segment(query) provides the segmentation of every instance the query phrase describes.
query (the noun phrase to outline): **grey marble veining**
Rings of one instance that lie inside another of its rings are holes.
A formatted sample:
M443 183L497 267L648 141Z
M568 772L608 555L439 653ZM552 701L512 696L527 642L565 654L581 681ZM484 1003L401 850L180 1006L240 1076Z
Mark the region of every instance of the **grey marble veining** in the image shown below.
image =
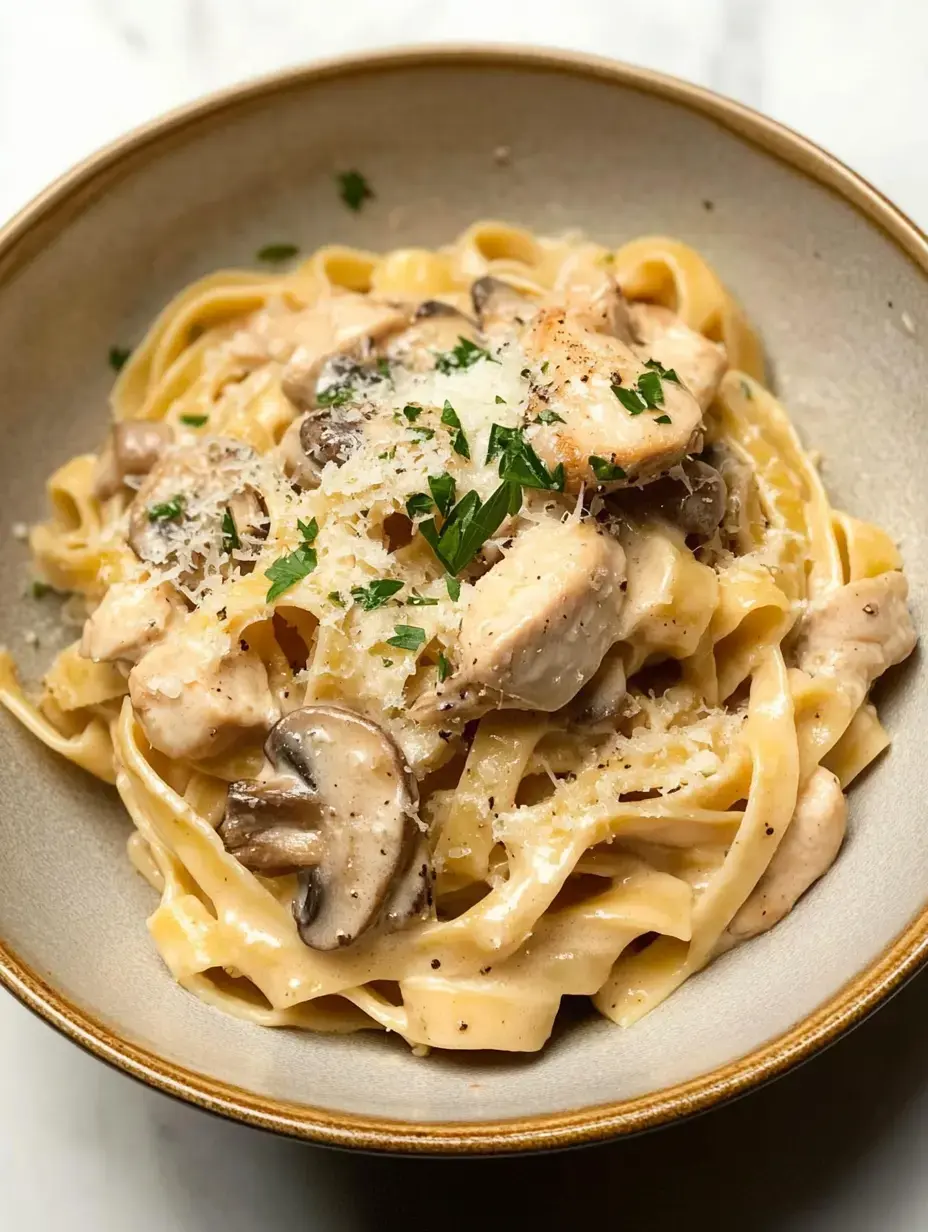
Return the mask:
M598 1218L662 1229L701 1220L720 1228L910 1232L928 1227L928 1174L923 1166L928 1124L928 1053L922 1040L928 1008L928 977L921 978L851 1037L782 1082L700 1121L632 1142L544 1159L464 1162L380 1161L308 1148L226 1124L147 1091L78 1052L6 996L0 996L0 1227L26 1232L56 1228L92 1232L243 1232L280 1226L343 1230L407 1226L413 1212L451 1229L516 1220L534 1202L543 1228ZM463 40L560 45L645 64L718 89L768 113L815 138L867 176L923 225L928 224L924 115L928 98L928 5L911 0L568 0L430 0L325 0L0 0L0 218L9 215L62 170L123 130L207 90L302 60L400 43Z

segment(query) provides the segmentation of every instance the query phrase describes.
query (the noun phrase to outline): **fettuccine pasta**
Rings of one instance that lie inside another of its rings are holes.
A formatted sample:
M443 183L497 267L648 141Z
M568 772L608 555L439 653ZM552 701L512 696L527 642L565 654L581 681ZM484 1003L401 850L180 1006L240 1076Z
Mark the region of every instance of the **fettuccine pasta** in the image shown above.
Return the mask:
M836 858L846 829L845 788L889 743L868 695L873 680L915 645L899 553L884 531L832 509L816 468L785 412L764 385L762 350L742 311L705 261L679 240L648 236L614 250L587 241L547 239L499 222L477 222L447 248L376 253L329 246L283 272L220 271L185 289L166 307L121 370L112 395L112 428L99 453L71 459L48 480L51 519L30 532L39 577L87 604L83 635L52 662L33 701L23 692L8 654L0 656L0 701L54 750L116 788L133 823L129 859L160 896L147 927L172 977L210 1005L265 1026L396 1031L415 1048L538 1050L548 1040L563 996L584 995L615 1024L630 1026L723 951L775 925Z

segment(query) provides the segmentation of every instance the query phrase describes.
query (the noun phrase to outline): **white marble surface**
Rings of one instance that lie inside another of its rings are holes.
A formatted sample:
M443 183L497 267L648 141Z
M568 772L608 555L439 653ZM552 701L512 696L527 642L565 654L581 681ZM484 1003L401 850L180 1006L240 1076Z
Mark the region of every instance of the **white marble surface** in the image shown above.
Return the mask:
M723 1111L643 1140L543 1159L469 1162L395 1161L346 1156L285 1142L216 1120L144 1089L85 1056L0 993L0 1228L29 1232L54 1228L74 1232L242 1232L285 1225L317 1229L385 1228L424 1218L448 1228L480 1226L487 1208L516 1217L532 1201L545 1213L540 1226L573 1226L596 1214L659 1229L701 1217L722 1228L904 1232L928 1228L928 1057L922 1025L928 1013L928 977L922 977L862 1029L799 1072ZM0 218L9 215L70 164L134 124L212 88L298 61L388 44L458 40L563 45L661 68L728 93L809 134L866 175L924 226L928 226L924 115L928 100L928 9L923 0L526 0L339 0L0 0Z

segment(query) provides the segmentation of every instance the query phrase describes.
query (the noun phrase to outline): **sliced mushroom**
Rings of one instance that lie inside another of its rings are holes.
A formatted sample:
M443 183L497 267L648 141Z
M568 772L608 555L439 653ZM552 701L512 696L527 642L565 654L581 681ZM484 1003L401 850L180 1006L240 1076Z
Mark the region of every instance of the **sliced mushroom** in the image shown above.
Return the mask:
M720 527L723 543L736 554L748 554L758 545L766 523L752 464L730 445L717 442L705 450L703 458L719 472L726 486L726 504Z
M293 910L301 938L311 949L330 950L347 946L377 921L385 928L397 928L422 915L430 904L432 875L427 849L415 819L417 786L395 743L379 726L349 709L319 704L292 712L273 727L264 746L270 766L259 780L231 785L226 817L219 830L229 850L248 867L265 872L300 872Z
M452 351L464 339L475 343L477 336L476 322L453 306L439 301L431 300L420 304L411 325L393 338L386 349L388 357L415 371L428 370L434 366L436 354Z
M471 288L471 297L482 333L491 333L516 329L527 323L538 310L538 305L504 280L491 276L486 276L475 281Z
M627 677L622 644L610 648L595 674L577 694L570 709L579 722L599 723L613 719L620 714L627 692Z
M623 510L639 518L656 515L674 523L686 534L708 539L715 531L725 517L728 492L723 476L712 465L697 459L686 459L661 479L638 489L629 489L613 498L610 502L619 504Z
M130 479L137 479L149 473L173 438L173 431L170 425L160 422L137 420L126 420L115 424L98 461L94 477L94 495L102 501L116 494Z
M247 573L268 530L268 513L263 497L249 477L256 455L251 448L238 441L214 438L163 455L142 485L130 507L128 542L139 558L152 564L169 565L180 559L187 565L179 579L184 586L196 586L209 560L222 561L225 569L231 560ZM232 536L229 517L235 530ZM233 538L240 546L231 546Z
M329 461L338 466L343 465L360 444L365 418L360 408L349 406L333 407L308 412L289 427L281 442L281 447L284 470L294 484L305 491L320 486L322 469Z

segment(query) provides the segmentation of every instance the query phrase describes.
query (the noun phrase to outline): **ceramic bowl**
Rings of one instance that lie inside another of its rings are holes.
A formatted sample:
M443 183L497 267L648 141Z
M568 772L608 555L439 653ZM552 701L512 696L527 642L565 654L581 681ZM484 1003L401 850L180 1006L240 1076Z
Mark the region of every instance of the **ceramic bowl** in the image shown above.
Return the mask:
M96 155L55 184L0 233L0 386L3 418L0 636L29 668L40 666L42 649L26 646L23 631L34 627L36 604L22 597L28 563L11 524L43 516L43 480L67 456L97 444L106 414L108 347L135 341L162 304L183 284L216 267L250 263L261 244L284 237L307 249L333 241L374 248L444 242L477 217L499 217L551 234L574 226L611 245L655 231L682 237L706 256L741 300L765 340L775 384L806 438L824 452L826 483L839 504L886 525L901 541L922 629L928 576L928 422L924 402L928 362L918 331L928 327L927 241L891 204L826 153L755 113L689 85L617 64L548 51L448 48L361 56L287 73L214 96L141 129ZM114 793L57 759L5 715L0 721L0 978L22 1001L90 1051L162 1090L251 1124L326 1143L387 1150L475 1152L573 1144L646 1129L697 1112L781 1073L863 1017L919 966L928 946L928 843L924 823L926 695L920 665L914 662L883 690L893 749L852 792L850 838L834 869L776 930L716 962L630 1031L590 1017L568 1023L540 1056L412 1055L401 1040L373 1033L335 1037L257 1028L206 1007L172 982L146 932L154 895L125 859L128 822ZM360 214L347 212L332 186L335 169L361 167L378 195ZM512 150L507 164L493 158L501 144Z

